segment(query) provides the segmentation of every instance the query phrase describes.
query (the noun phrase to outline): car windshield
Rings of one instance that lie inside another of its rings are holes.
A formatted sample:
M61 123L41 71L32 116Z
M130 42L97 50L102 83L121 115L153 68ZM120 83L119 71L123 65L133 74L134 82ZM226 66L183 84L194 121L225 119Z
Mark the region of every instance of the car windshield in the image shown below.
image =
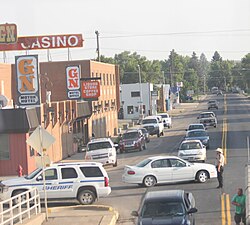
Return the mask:
M169 115L167 115L163 114L165 115L159 115L163 118L169 118Z
M147 165L147 164L153 160L150 159L146 159L140 162L141 163L136 164L136 167L143 167Z
M34 178L37 174L41 172L42 168L38 168L32 172L26 176L25 175L25 179L29 179L29 180Z
M190 150L197 149L201 149L201 147L200 143L196 142L192 142L188 143L185 143L181 144L180 150Z
M108 148L112 148L112 147L110 142L106 141L107 142L103 142L89 143L88 146L88 150L90 151L102 149Z
M200 129L204 129L204 126L202 125L196 124L198 125L190 125L188 130Z
M200 114L200 118L205 118L214 117L214 115L210 113L206 113L208 114Z
M166 200L167 201L162 201L146 202L143 207L141 212L141 216L144 218L158 217L175 216L179 216L183 215L185 211L184 210L183 204L180 202L170 202Z
M122 139L129 139L138 138L138 132L131 132L127 133L124 133L122 137L124 138Z
M206 132L204 131L194 131L190 132L186 135L189 137L200 137L207 136Z
M142 124L146 124L157 123L157 119L144 119L143 121L142 119Z

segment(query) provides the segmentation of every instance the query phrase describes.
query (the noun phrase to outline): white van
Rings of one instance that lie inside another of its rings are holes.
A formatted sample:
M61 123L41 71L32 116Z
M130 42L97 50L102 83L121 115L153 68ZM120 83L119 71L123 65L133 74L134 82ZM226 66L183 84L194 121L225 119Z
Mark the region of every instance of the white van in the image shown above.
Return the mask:
M115 168L117 165L117 160L116 149L115 145L110 138L98 138L96 139L92 139L87 145L86 153L85 158L87 160L91 160L93 161L102 163L104 165L112 164Z

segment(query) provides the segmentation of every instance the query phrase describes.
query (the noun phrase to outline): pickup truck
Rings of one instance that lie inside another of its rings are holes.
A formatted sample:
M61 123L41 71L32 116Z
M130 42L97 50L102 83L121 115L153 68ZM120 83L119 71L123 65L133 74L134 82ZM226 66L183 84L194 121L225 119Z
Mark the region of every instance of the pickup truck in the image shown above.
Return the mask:
M216 116L214 112L203 112L196 118L200 120L198 121L203 124L205 127L210 126L212 126L216 128L217 126L217 120Z
M164 125L161 116L147 116L149 117L145 117L142 121L142 127L147 129L150 135L157 135L157 137L163 136L164 134Z

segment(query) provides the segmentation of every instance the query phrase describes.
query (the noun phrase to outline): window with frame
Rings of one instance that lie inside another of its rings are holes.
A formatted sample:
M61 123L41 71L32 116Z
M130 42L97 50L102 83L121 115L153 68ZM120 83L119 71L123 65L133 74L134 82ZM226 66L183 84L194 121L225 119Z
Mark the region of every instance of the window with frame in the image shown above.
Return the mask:
M140 91L134 91L132 92L131 93L131 97L140 97Z
M81 172L82 172L85 177L103 177L102 171L101 171L99 167L80 167Z
M78 177L77 173L74 168L62 168L61 171L62 175L62 179L69 179L76 178Z
M105 74L103 74L102 78L103 76L103 85L105 85L106 84L105 79Z
M55 169L49 169L45 171L45 180L54 180L58 179L57 170Z
M9 135L7 134L0 134L0 147L1 145L0 152L0 160L9 160L10 158L10 154L9 139Z
M109 76L110 75L106 74L106 82L108 86L109 84Z
M127 106L127 113L130 114L134 114L134 107L132 106Z
M180 160L176 159L170 159L171 166L174 167L185 167L186 165L186 163Z

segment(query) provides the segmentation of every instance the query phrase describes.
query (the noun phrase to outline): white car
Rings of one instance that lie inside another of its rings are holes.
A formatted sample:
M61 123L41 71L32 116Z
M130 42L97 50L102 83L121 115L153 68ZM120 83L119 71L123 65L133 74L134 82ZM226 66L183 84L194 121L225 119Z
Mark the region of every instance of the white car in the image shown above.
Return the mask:
M191 163L180 158L176 156L153 156L145 159L136 165L134 166L130 166L126 165L122 177L123 182L127 183L143 185L147 187L153 186L159 183L171 183L183 181L196 180L201 183L205 183L208 179L217 177L217 174L215 166L211 164L201 163Z
M166 127L171 128L172 126L172 119L169 115L168 113L159 113L161 114L156 114L160 116L161 116L163 121L164 127Z
M185 140L184 142L183 140L179 147L178 152L178 156L183 159L185 160L192 161L200 161L205 162L206 160L206 146L203 145L200 140Z

